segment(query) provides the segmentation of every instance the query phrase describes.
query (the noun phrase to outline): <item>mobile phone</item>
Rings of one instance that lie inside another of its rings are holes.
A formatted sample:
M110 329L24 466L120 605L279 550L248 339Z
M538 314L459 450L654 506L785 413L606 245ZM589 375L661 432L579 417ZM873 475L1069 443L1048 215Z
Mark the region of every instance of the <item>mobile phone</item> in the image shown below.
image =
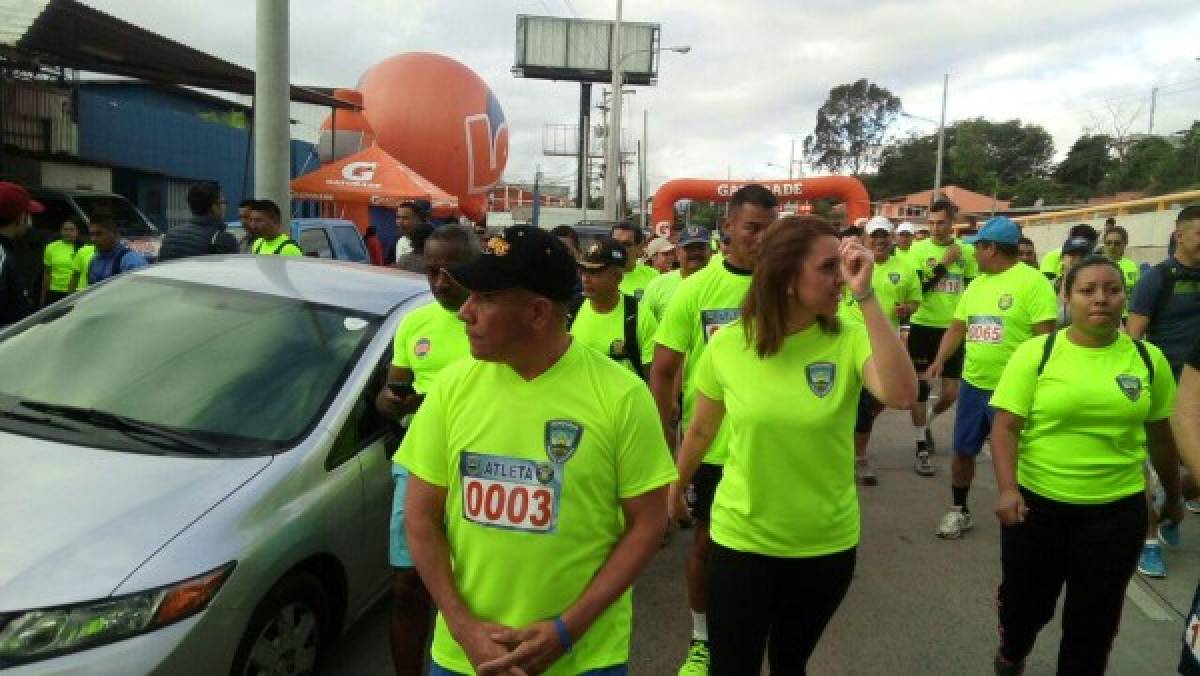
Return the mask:
M394 395L400 398L404 398L416 394L414 387L410 382L395 381L387 382L387 386L392 393Z

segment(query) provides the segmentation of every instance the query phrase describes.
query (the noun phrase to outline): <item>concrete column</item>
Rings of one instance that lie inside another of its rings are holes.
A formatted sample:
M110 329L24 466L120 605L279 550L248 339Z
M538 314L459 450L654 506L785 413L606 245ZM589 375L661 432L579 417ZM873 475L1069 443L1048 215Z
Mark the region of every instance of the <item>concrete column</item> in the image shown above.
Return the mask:
M290 221L290 206L289 47L289 0L257 0L256 22L255 105L254 117L255 197L274 200L284 214L285 223Z

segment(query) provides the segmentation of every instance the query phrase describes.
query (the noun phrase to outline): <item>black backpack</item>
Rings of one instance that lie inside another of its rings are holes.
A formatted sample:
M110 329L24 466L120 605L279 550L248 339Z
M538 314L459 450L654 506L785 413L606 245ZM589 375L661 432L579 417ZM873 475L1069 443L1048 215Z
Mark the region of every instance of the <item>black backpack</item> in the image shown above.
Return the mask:
M1159 291L1155 298L1149 319L1148 327L1152 324L1166 306L1174 292L1175 285L1178 280L1191 281L1200 281L1200 275L1193 272L1183 270L1173 263L1172 258L1156 264L1153 268L1161 273L1162 281Z
M645 381L644 366L642 362L637 330L639 298L629 295L624 295L624 307L625 313L623 318L625 354L624 358L628 359L636 374ZM569 331L586 299L582 296L577 296L571 301L567 321L567 327Z
M1144 365L1147 370L1148 378L1148 383L1152 385L1155 377L1155 371L1153 363L1145 344L1142 340L1134 339L1134 344ZM1037 368L1037 377L1041 376L1047 363L1051 356L1056 338L1059 332L1057 330L1047 334L1043 349L1041 359Z

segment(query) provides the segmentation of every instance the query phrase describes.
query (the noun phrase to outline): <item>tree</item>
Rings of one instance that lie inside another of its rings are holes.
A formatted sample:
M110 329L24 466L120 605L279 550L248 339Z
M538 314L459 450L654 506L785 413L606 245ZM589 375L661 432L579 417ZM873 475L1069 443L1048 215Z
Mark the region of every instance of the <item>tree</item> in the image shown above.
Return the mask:
M947 175L949 182L977 192L990 192L993 185L994 172L988 136L988 123L981 119L964 121L958 124L953 135L953 142L948 152L950 170Z
M1054 177L1060 183L1082 189L1081 192L1092 193L1097 189L1104 178L1117 164L1111 153L1113 140L1110 136L1103 134L1091 135L1085 134L1076 140L1064 159L1055 170Z
M867 177L866 182L872 195L883 196L891 196L907 194L932 187L936 160L937 135L920 136L913 134L884 147L881 154L877 173L872 177Z
M873 163L873 157L881 145L888 129L902 109L901 100L886 89L862 79L855 82L841 85L831 89L827 100L817 112L815 131L803 141L803 152L812 166L835 172L861 173Z
M1127 147L1123 161L1106 176L1100 187L1103 192L1116 192L1130 190L1138 190L1155 192L1155 185L1164 182L1165 171L1169 169L1174 150L1168 141L1159 136L1145 136L1135 139L1127 139Z

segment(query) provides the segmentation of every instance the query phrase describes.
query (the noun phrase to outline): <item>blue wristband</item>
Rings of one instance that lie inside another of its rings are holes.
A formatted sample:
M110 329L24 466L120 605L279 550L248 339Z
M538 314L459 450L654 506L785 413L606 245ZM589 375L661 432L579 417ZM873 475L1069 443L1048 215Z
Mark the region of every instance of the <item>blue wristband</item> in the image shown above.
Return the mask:
M560 617L556 616L553 621L555 629L561 644L565 652L569 652L572 650L573 644L572 640L564 621Z

